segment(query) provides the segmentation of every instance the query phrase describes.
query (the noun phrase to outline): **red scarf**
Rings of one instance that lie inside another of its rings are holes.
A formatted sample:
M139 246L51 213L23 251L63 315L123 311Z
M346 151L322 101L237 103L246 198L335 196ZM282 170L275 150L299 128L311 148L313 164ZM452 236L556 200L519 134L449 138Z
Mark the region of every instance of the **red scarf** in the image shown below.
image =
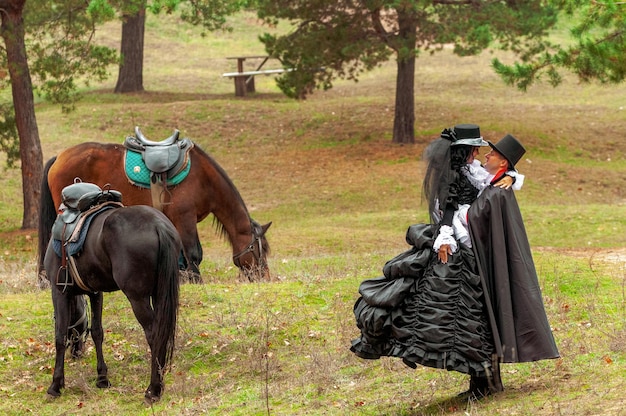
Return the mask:
M494 177L491 182L491 184L493 184L499 181L505 175L507 171L506 167L504 167L497 171Z

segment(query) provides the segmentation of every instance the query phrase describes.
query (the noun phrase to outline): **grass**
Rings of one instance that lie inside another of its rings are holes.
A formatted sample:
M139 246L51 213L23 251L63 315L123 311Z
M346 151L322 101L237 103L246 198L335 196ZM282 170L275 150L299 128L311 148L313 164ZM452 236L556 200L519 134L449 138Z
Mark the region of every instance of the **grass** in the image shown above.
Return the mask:
M182 286L179 330L174 365L167 377L164 398L150 409L141 404L148 377L147 346L142 332L122 293L105 294L105 351L113 387L106 390L95 389L95 355L91 341L83 359L66 361L66 388L59 400L46 399L53 363L53 318L49 292L36 289L36 230L21 230L21 172L5 171L0 179L0 403L0 413L11 415L153 414L400 415L618 415L626 405L623 397L626 354L626 273L625 260L626 144L621 138L626 127L623 110L624 86L579 85L569 77L559 89L535 84L526 95L502 85L489 68L490 54L460 60L449 53L419 57L416 74L416 145L392 146L394 66L392 62L366 75L357 83L339 81L329 92L318 92L302 103L283 98L269 76L256 79L257 94L235 99L232 81L220 77L235 65L226 56L263 53L255 38L263 29L250 14L233 18L234 32L198 37L199 32L168 17L164 22L148 17L144 82L147 93L119 96L112 93L115 77L87 92L74 113L64 116L59 109L40 102L36 110L45 159L66 147L88 140L120 143L138 124L152 140L167 137L175 127L212 154L232 177L256 221L274 221L267 235L272 248L270 267L278 282L267 284L239 284L229 248L215 233L210 220L198 224L205 254L201 269L206 284ZM560 360L503 366L505 392L478 403L460 402L453 397L467 386L467 376L424 368L411 370L393 358L365 362L348 351L350 341L358 335L352 312L360 281L380 275L384 262L407 248L403 235L410 224L427 220L426 205L420 201L423 147L443 129L460 122L477 122L486 138L494 141L511 131L527 145L528 152L519 168L527 176L523 190L517 193L531 243L548 314L562 356ZM99 35L102 43L119 44L119 27L111 25Z
M1 387L7 401L19 395L21 405L5 408L11 414L35 413L40 414L153 414L266 414L268 405L271 414L489 414L582 414L620 402L624 382L623 323L624 312L614 302L621 282L611 276L594 274L585 262L571 259L564 266L560 256L544 254L537 259L542 276L547 309L559 343L562 360L505 366L503 370L507 391L476 405L450 400L467 383L462 375L421 368L414 371L391 359L368 362L357 359L346 348L354 334L351 308L362 271L348 271L339 264L321 265L279 284L207 284L200 286L183 285L176 363L166 378L167 388L164 398L151 409L142 409L140 400L147 376L145 343L140 329L128 309L127 302L120 293L106 295L105 322L112 389L95 390L94 352L90 347L84 359L68 362L67 386L61 399L46 401L43 393L50 380L52 347L50 302L45 292L5 295L0 313L3 319L2 334L12 334L3 339L0 351L0 365L20 370L2 372Z

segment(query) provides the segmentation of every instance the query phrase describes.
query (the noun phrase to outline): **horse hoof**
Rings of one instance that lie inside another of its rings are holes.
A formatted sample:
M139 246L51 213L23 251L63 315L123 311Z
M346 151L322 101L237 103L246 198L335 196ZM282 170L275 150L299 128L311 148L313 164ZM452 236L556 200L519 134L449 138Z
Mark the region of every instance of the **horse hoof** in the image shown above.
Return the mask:
M49 387L47 391L47 396L50 398L55 399L61 396L61 394L60 390L58 390L52 387Z
M111 386L111 385L110 381L106 378L102 379L97 380L96 385L99 388L110 388Z
M151 406L152 405L160 400L160 396L153 395L152 393L148 392L146 392L144 398L144 402L147 406Z

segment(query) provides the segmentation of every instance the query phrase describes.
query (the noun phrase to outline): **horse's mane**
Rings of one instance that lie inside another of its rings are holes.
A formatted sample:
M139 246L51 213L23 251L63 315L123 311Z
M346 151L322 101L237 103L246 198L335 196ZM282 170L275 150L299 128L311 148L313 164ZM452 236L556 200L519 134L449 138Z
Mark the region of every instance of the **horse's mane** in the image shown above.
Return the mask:
M194 142L196 148L202 156L206 157L226 182L233 191L248 215L250 217L247 207L241 195L236 187L226 172L216 160L205 151L196 143ZM213 219L213 225L217 234L224 239L230 239L223 225L215 215L212 215ZM250 218L251 222L253 220Z

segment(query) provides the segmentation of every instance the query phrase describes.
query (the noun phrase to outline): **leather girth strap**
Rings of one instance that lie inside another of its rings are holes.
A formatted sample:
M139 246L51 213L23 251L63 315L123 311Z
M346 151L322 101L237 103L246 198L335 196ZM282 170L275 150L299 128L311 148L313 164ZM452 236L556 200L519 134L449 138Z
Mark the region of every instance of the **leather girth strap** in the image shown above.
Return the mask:
M65 247L68 242L61 244L61 266L57 272L56 281L56 286L63 286L63 291L64 293L68 286L73 286L75 282L78 287L87 292L94 292L82 280L78 271L74 258L67 254ZM60 278L63 272L65 272L64 280L60 282ZM64 232L67 225L66 223L64 226ZM69 262L69 268L67 267Z
M70 275L78 286L83 290L87 292L95 292L87 286L83 281L78 271L75 260L73 256L68 256L69 269Z

